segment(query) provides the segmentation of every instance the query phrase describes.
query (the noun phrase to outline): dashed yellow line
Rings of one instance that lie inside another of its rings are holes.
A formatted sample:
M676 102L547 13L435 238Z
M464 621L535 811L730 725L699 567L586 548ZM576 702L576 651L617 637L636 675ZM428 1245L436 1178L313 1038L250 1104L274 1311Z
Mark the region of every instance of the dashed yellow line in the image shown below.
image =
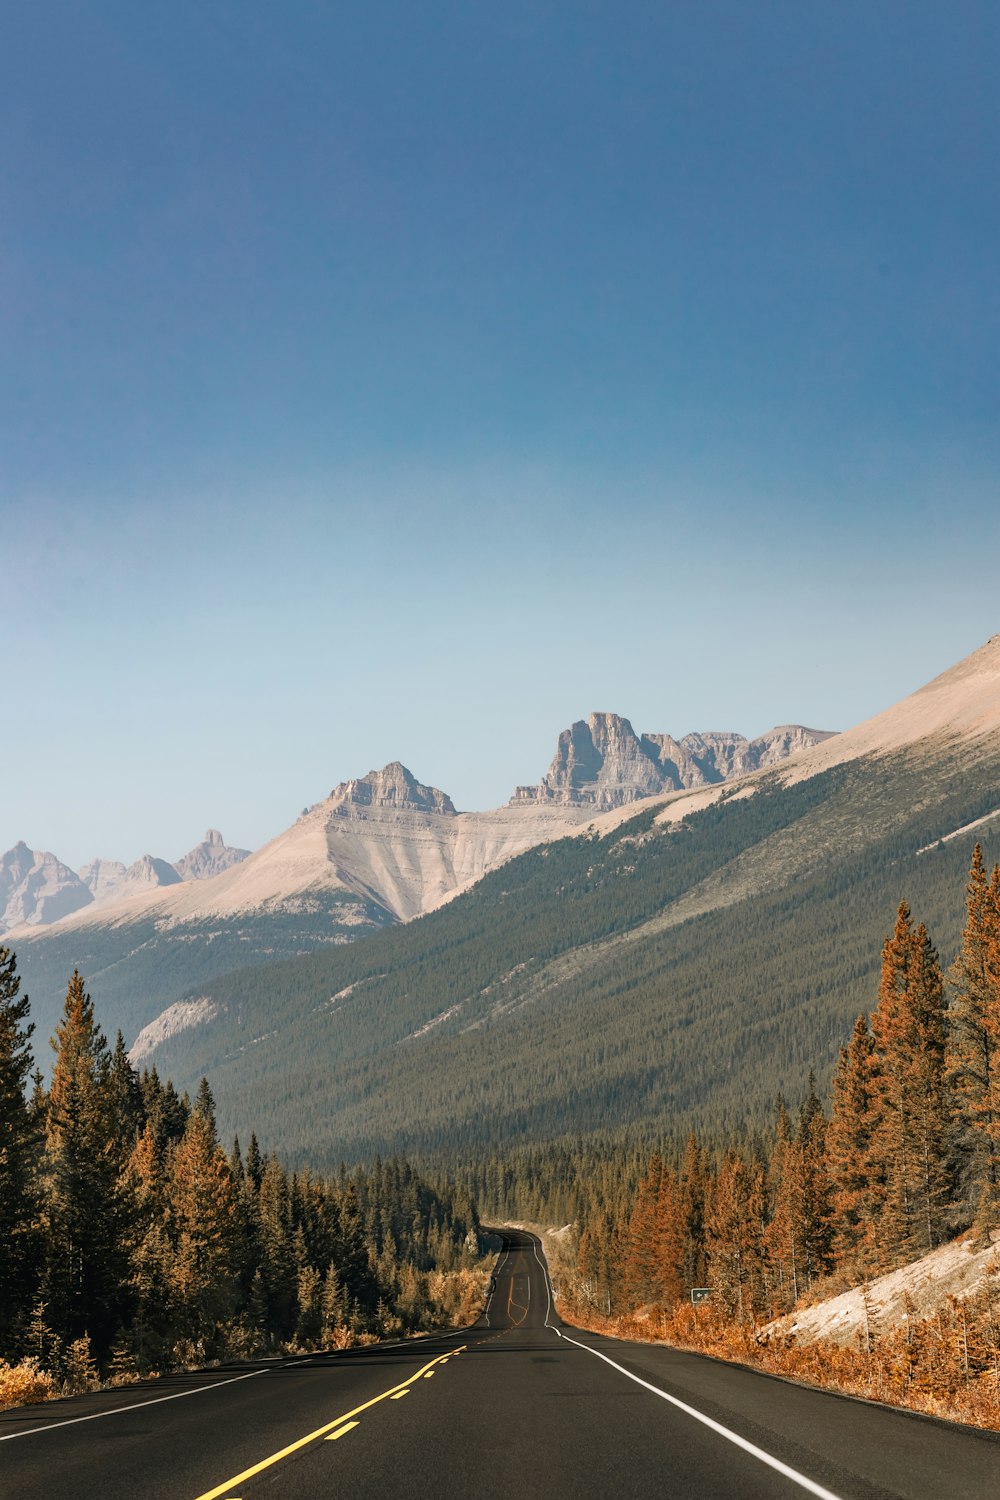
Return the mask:
M231 1493L234 1488L316 1440L329 1435L336 1439L359 1424L352 1419L386 1399L392 1399L407 1392L408 1387L433 1371L433 1367L452 1356L465 1350L468 1346L462 1346L429 1362L405 1381L388 1389L377 1396L290 1444L284 1448L197 1497L197 1500L218 1500L222 1497L233 1500Z

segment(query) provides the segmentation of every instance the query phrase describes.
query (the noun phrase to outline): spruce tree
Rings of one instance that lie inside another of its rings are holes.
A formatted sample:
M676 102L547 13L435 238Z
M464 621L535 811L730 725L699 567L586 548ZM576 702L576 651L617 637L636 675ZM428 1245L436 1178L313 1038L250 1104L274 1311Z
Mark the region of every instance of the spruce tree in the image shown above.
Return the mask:
M814 1281L828 1273L832 1264L831 1190L826 1153L826 1140L828 1125L816 1088L815 1074L810 1068L808 1093L800 1109L797 1142L801 1179L800 1218L799 1232L803 1253L803 1267L807 1289L811 1289Z
M111 1056L109 1075L110 1105L118 1124L119 1154L121 1165L126 1162L137 1137L143 1129L146 1111L140 1081L129 1059L122 1034L119 1029Z
M127 1202L119 1182L119 1126L114 1111L110 1054L80 973L73 970L62 1016L52 1043L56 1056L48 1098L46 1129L44 1230L46 1259L43 1290L53 1328L67 1345L89 1333L99 1354L107 1349L125 1318L127 1306Z
M739 1325L754 1326L761 1315L769 1312L765 1234L766 1197L763 1167L759 1160L746 1158L731 1148L726 1153L711 1186L706 1216L710 1271L709 1280L726 1315Z
M25 1316L39 1248L36 1223L39 1132L25 1088L33 1065L30 1040L34 1028L27 1020L29 1009L28 995L21 995L15 956L10 949L0 945L0 1244L4 1268L0 1280L0 1357L11 1351L16 1324Z
M766 1235L774 1296L778 1311L788 1311L799 1299L804 1269L804 1256L801 1238L802 1218L802 1156L783 1099L778 1098L775 1143L770 1157L768 1179L771 1210Z
M647 1172L640 1183L637 1198L629 1221L623 1269L624 1291L630 1306L662 1300L661 1259L659 1241L660 1220L659 1204L663 1166L660 1156L654 1154Z
M871 1248L882 1265L924 1253L942 1241L947 1226L949 1101L946 1083L943 981L936 953L923 924L914 930L906 902L900 904L894 931L884 945L878 1005L872 1017L877 1086L873 1096L875 1118L869 1160L884 1193L880 1220L868 1226Z
M221 1352L239 1301L239 1276L240 1227L237 1197L226 1155L217 1142L214 1121L207 1099L200 1093L181 1141L171 1148L169 1156L169 1229L172 1251L169 1281L173 1303L186 1338L200 1341L208 1352Z
M866 1014L857 1017L849 1044L841 1049L832 1087L833 1100L832 1115L826 1139L827 1161L831 1184L832 1251L838 1266L866 1258L869 1226L873 1226L881 1210L883 1185L877 1179L870 1158L874 1124L874 1043Z
M954 1094L954 1125L964 1214L984 1233L1000 1225L1000 965L1000 873L995 869L992 880L987 879L980 844L975 844L966 891L966 915L961 950L949 976L955 994L948 1018L948 1067Z
M682 1296L689 1293L691 1289L705 1284L707 1272L707 1256L705 1219L706 1207L706 1169L704 1156L696 1136L692 1132L687 1142L680 1176L678 1209L681 1225L681 1250L679 1269Z

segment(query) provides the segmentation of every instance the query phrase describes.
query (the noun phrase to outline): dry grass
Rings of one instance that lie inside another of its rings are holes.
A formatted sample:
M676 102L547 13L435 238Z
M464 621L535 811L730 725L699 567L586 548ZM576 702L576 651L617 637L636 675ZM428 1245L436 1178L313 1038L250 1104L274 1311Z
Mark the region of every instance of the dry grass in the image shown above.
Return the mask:
M36 1359L27 1359L14 1366L0 1359L0 1409L44 1402L56 1395L56 1387L52 1376L41 1368Z
M871 1345L846 1346L822 1340L800 1345L791 1338L768 1338L749 1327L728 1323L709 1307L694 1308L683 1303L671 1310L651 1307L631 1316L607 1318L584 1303L560 1298L560 1311L567 1320L597 1332L644 1342L660 1342L799 1380L817 1386L1000 1432L1000 1360L997 1333L988 1305L979 1306L976 1299L952 1300L930 1318L911 1320Z

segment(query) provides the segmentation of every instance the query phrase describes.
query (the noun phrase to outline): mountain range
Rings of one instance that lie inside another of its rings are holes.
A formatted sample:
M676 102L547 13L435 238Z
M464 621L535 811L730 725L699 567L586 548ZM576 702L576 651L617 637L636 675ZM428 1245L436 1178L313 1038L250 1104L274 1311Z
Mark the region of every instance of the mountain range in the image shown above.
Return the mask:
M446 1154L457 1142L486 1144L628 1128L657 1133L694 1124L705 1131L761 1115L780 1088L794 1099L811 1066L824 1076L858 1011L873 1004L881 942L904 895L928 922L947 963L959 939L968 855L978 837L989 859L1000 857L1000 635L939 678L863 725L834 736L786 730L757 742L707 735L673 741L632 731L626 720L599 714L565 732L546 778L492 813L464 813L397 763L340 786L263 849L209 881L180 883L14 934L19 962L43 1028L53 1020L71 967L80 964L109 1030L120 1024L136 1056L188 1088L209 1071L225 1126L243 1128L246 1098L271 1142L291 1155L335 1162L375 1150Z
M138 894L185 881L210 879L248 857L250 851L226 845L219 830L209 829L203 841L174 863L147 854L127 867L120 861L95 859L75 872L50 852L31 850L22 840L0 857L0 935L11 929L49 926L85 908L102 908Z
M291 826L254 853L228 847L217 830L174 864L147 855L131 866L97 859L76 874L49 853L35 853L20 843L0 861L0 907L4 941L15 947L42 1030L55 1024L69 972L78 966L101 999L105 1025L120 1027L130 1042L187 990L235 969L353 942L432 911L524 851L575 832L602 813L629 807L648 794L721 784L744 767L772 764L831 736L799 726L782 726L752 741L738 734L638 735L626 718L597 712L561 733L548 773L536 788L518 788L507 805L485 812L458 812L447 793L421 783L399 761L337 785L324 800L304 810Z
M503 860L552 835L556 827L576 825L587 811L615 808L654 793L714 783L781 760L830 736L826 732L784 725L750 742L739 734L637 735L628 720L611 713L594 713L562 732L549 771L537 787L518 787L508 807L484 814L458 814L448 794L419 783L399 761L340 785L267 848L260 868L219 890L192 892L162 906L163 916L242 910L317 886L343 888L365 901L374 900L393 918L403 921L432 907ZM203 841L173 863L147 854L128 867L120 861L96 859L74 872L50 852L33 850L21 841L0 858L0 932L50 925L80 912L103 921L116 919L108 908L190 881L210 881L249 858L250 851L226 845L219 830L209 829ZM426 815L439 825L429 837ZM389 841L381 836L388 827L394 831Z

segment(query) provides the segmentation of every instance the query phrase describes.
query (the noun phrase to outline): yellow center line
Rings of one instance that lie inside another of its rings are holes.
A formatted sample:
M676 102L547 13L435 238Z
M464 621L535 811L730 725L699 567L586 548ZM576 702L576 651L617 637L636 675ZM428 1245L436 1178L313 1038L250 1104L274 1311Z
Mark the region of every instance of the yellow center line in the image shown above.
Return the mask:
M217 1500L228 1495L237 1486L316 1440L339 1428L347 1429L344 1425L362 1413L386 1399L405 1392L406 1388L421 1378L435 1365L448 1356L438 1356L407 1379L292 1443L276 1453L230 1478L223 1483L198 1496L196 1500ZM463 1352L467 1346L461 1346L459 1350L449 1351L450 1355Z
M522 1315L520 1319L514 1322L512 1318L512 1327L519 1327L524 1322L529 1308L513 1301L513 1286L514 1284L512 1276L509 1288L508 1303L508 1315L512 1317L512 1312L514 1308L520 1311Z
M348 1421L327 1436L326 1441L335 1441L342 1437L359 1425L358 1421Z

